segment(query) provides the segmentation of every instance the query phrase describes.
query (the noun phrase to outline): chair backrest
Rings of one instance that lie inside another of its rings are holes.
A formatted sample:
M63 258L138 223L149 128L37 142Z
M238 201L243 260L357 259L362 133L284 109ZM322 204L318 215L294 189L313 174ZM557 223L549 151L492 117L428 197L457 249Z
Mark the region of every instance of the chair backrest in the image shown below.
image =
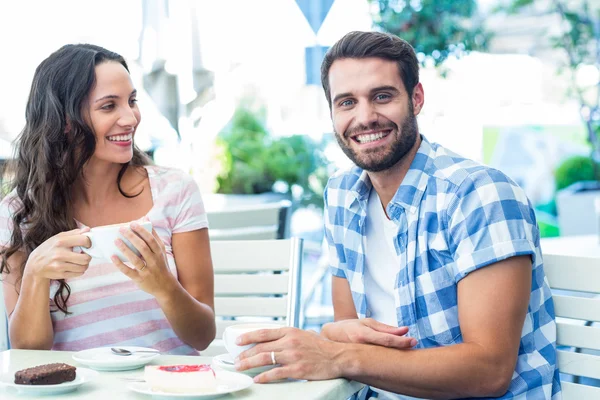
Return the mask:
M201 354L209 356L226 353L221 339L224 330L228 326L246 322L266 321L280 323L285 326L300 327L300 277L302 261L302 239L292 238L279 240L212 241L211 242L211 252L215 277L215 307L217 330L216 340Z
M8 327L8 319L6 310L5 305L3 293L3 284L0 279L0 351L6 350L10 348L9 342Z
M579 383L581 378L600 379L600 328L592 324L600 321L600 259L576 256L566 256L547 254L544 258L544 269L550 285L553 291L553 297L557 321L558 366L561 373L575 376L574 382L563 381L563 400L583 400L600 399L600 388Z
M291 202L287 200L282 201L256 204L240 205L232 206L225 209L211 210L207 212L210 228L210 232L211 240L281 239L289 237L289 225Z

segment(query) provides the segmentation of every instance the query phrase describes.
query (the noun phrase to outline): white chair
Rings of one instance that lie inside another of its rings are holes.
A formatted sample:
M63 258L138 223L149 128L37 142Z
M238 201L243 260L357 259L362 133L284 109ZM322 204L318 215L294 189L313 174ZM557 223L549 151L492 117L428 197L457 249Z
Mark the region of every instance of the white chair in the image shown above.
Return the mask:
M307 242L304 246L305 253L309 256L318 256L316 263L316 269L304 284L304 292L302 300L303 311L302 312L304 325L303 328L313 328L319 330L325 324L334 321L334 310L331 301L331 275L329 272L329 251L326 239L323 239L320 246L314 242Z
M254 204L240 204L225 207L221 209L207 209L207 213L210 229L210 236L212 240L281 239L289 237L289 223L291 211L291 202L287 200L282 201Z
M0 351L6 350L10 347L9 345L8 324L8 320L4 301L3 290L3 285L0 279Z
M598 326L591 325L595 322L600 322L600 265L597 259L577 256L544 255L544 269L550 285L553 291L553 297L557 319L557 345L574 348L576 351L559 349L557 353L559 370L564 374L569 374L575 376L575 382L562 381L563 400L585 400L600 399L600 388L578 383L580 377L600 379L600 330Z
M300 277L302 261L302 239L293 238L278 240L211 241L211 252L215 277L215 307L217 330L216 340L201 355L211 356L226 353L222 340L223 331L228 326L246 322L266 321L280 323L284 326L300 327Z

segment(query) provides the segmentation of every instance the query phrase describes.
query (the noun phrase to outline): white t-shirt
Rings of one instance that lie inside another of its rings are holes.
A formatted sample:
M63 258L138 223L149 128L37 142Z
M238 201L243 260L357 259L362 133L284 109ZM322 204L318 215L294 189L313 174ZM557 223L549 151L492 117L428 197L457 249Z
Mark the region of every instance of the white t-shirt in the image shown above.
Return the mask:
M366 223L365 248L365 269L364 280L367 305L371 318L391 326L398 326L394 297L397 275L403 267L400 263L400 258L396 252L394 242L398 232L398 226L387 217L376 190L371 188L368 204ZM372 387L371 390L378 392L378 400L406 400L417 399L412 397L396 394L380 389Z
M78 351L95 347L112 346L121 347L132 346L151 347L165 353L184 355L198 355L198 351L182 341L175 333L160 306L154 297L138 288L132 280L122 273L110 262L103 261L99 262L94 261L81 277L66 279L72 291L68 303L69 315L59 311L50 313L54 330L53 350ZM208 228L208 222L199 188L191 176L180 170L156 166L146 166L153 203L151 210L146 214L158 236L163 242L169 269L177 278L177 267L172 248L173 234ZM14 190L0 202L0 247L8 246L12 233L12 215L20 200ZM50 288L50 303L58 288L58 281L53 281Z
M365 249L365 271L364 278L367 307L370 312L370 317L380 322L393 326L398 326L394 296L396 277L400 270L400 259L396 252L394 245L394 239L397 235L398 227L393 221L389 220L384 210L377 192L372 188L369 198L366 222Z

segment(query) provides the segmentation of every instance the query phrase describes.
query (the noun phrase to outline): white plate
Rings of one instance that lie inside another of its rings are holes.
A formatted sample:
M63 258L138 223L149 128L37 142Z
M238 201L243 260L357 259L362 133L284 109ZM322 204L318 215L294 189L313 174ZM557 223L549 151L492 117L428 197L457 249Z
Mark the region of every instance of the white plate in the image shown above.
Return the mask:
M54 385L30 385L14 384L14 373L10 374L5 374L0 377L0 386L7 387L10 391L14 390L18 393L30 396L56 395L70 392L77 389L82 385L91 381L96 378L99 374L98 372L85 368L78 368L76 370L76 378L72 381Z
M275 367L270 365L249 369L250 370L238 371L236 370L233 364L233 357L228 353L223 354L219 355L213 357L213 365L221 369L228 371L240 373L245 374L251 376L255 376L261 373L269 370Z
M160 355L159 353L154 354L150 353L135 353L129 356L125 356L113 354L110 347L100 347L77 352L71 357L77 362L99 371L120 371L136 369L140 368L144 366ZM122 347L123 348L131 351L140 350L157 350L151 348L131 346Z
M153 391L146 382L140 383L131 383L126 387L135 392L148 395L165 400L170 399L178 400L183 399L196 399L200 398L205 399L218 397L230 393L236 392L250 387L253 383L252 378L243 374L219 370L215 371L218 384L214 390L191 393L173 393Z

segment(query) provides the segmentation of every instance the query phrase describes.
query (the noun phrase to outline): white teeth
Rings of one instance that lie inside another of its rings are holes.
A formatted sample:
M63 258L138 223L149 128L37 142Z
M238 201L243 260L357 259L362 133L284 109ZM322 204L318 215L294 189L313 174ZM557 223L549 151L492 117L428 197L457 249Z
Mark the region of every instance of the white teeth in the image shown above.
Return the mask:
M131 134L123 135L117 135L108 137L106 138L110 141L127 141L131 140L133 135L130 133Z
M382 132L378 132L380 133L358 135L356 138L357 141L362 144L372 142L380 139L384 137L386 135Z

